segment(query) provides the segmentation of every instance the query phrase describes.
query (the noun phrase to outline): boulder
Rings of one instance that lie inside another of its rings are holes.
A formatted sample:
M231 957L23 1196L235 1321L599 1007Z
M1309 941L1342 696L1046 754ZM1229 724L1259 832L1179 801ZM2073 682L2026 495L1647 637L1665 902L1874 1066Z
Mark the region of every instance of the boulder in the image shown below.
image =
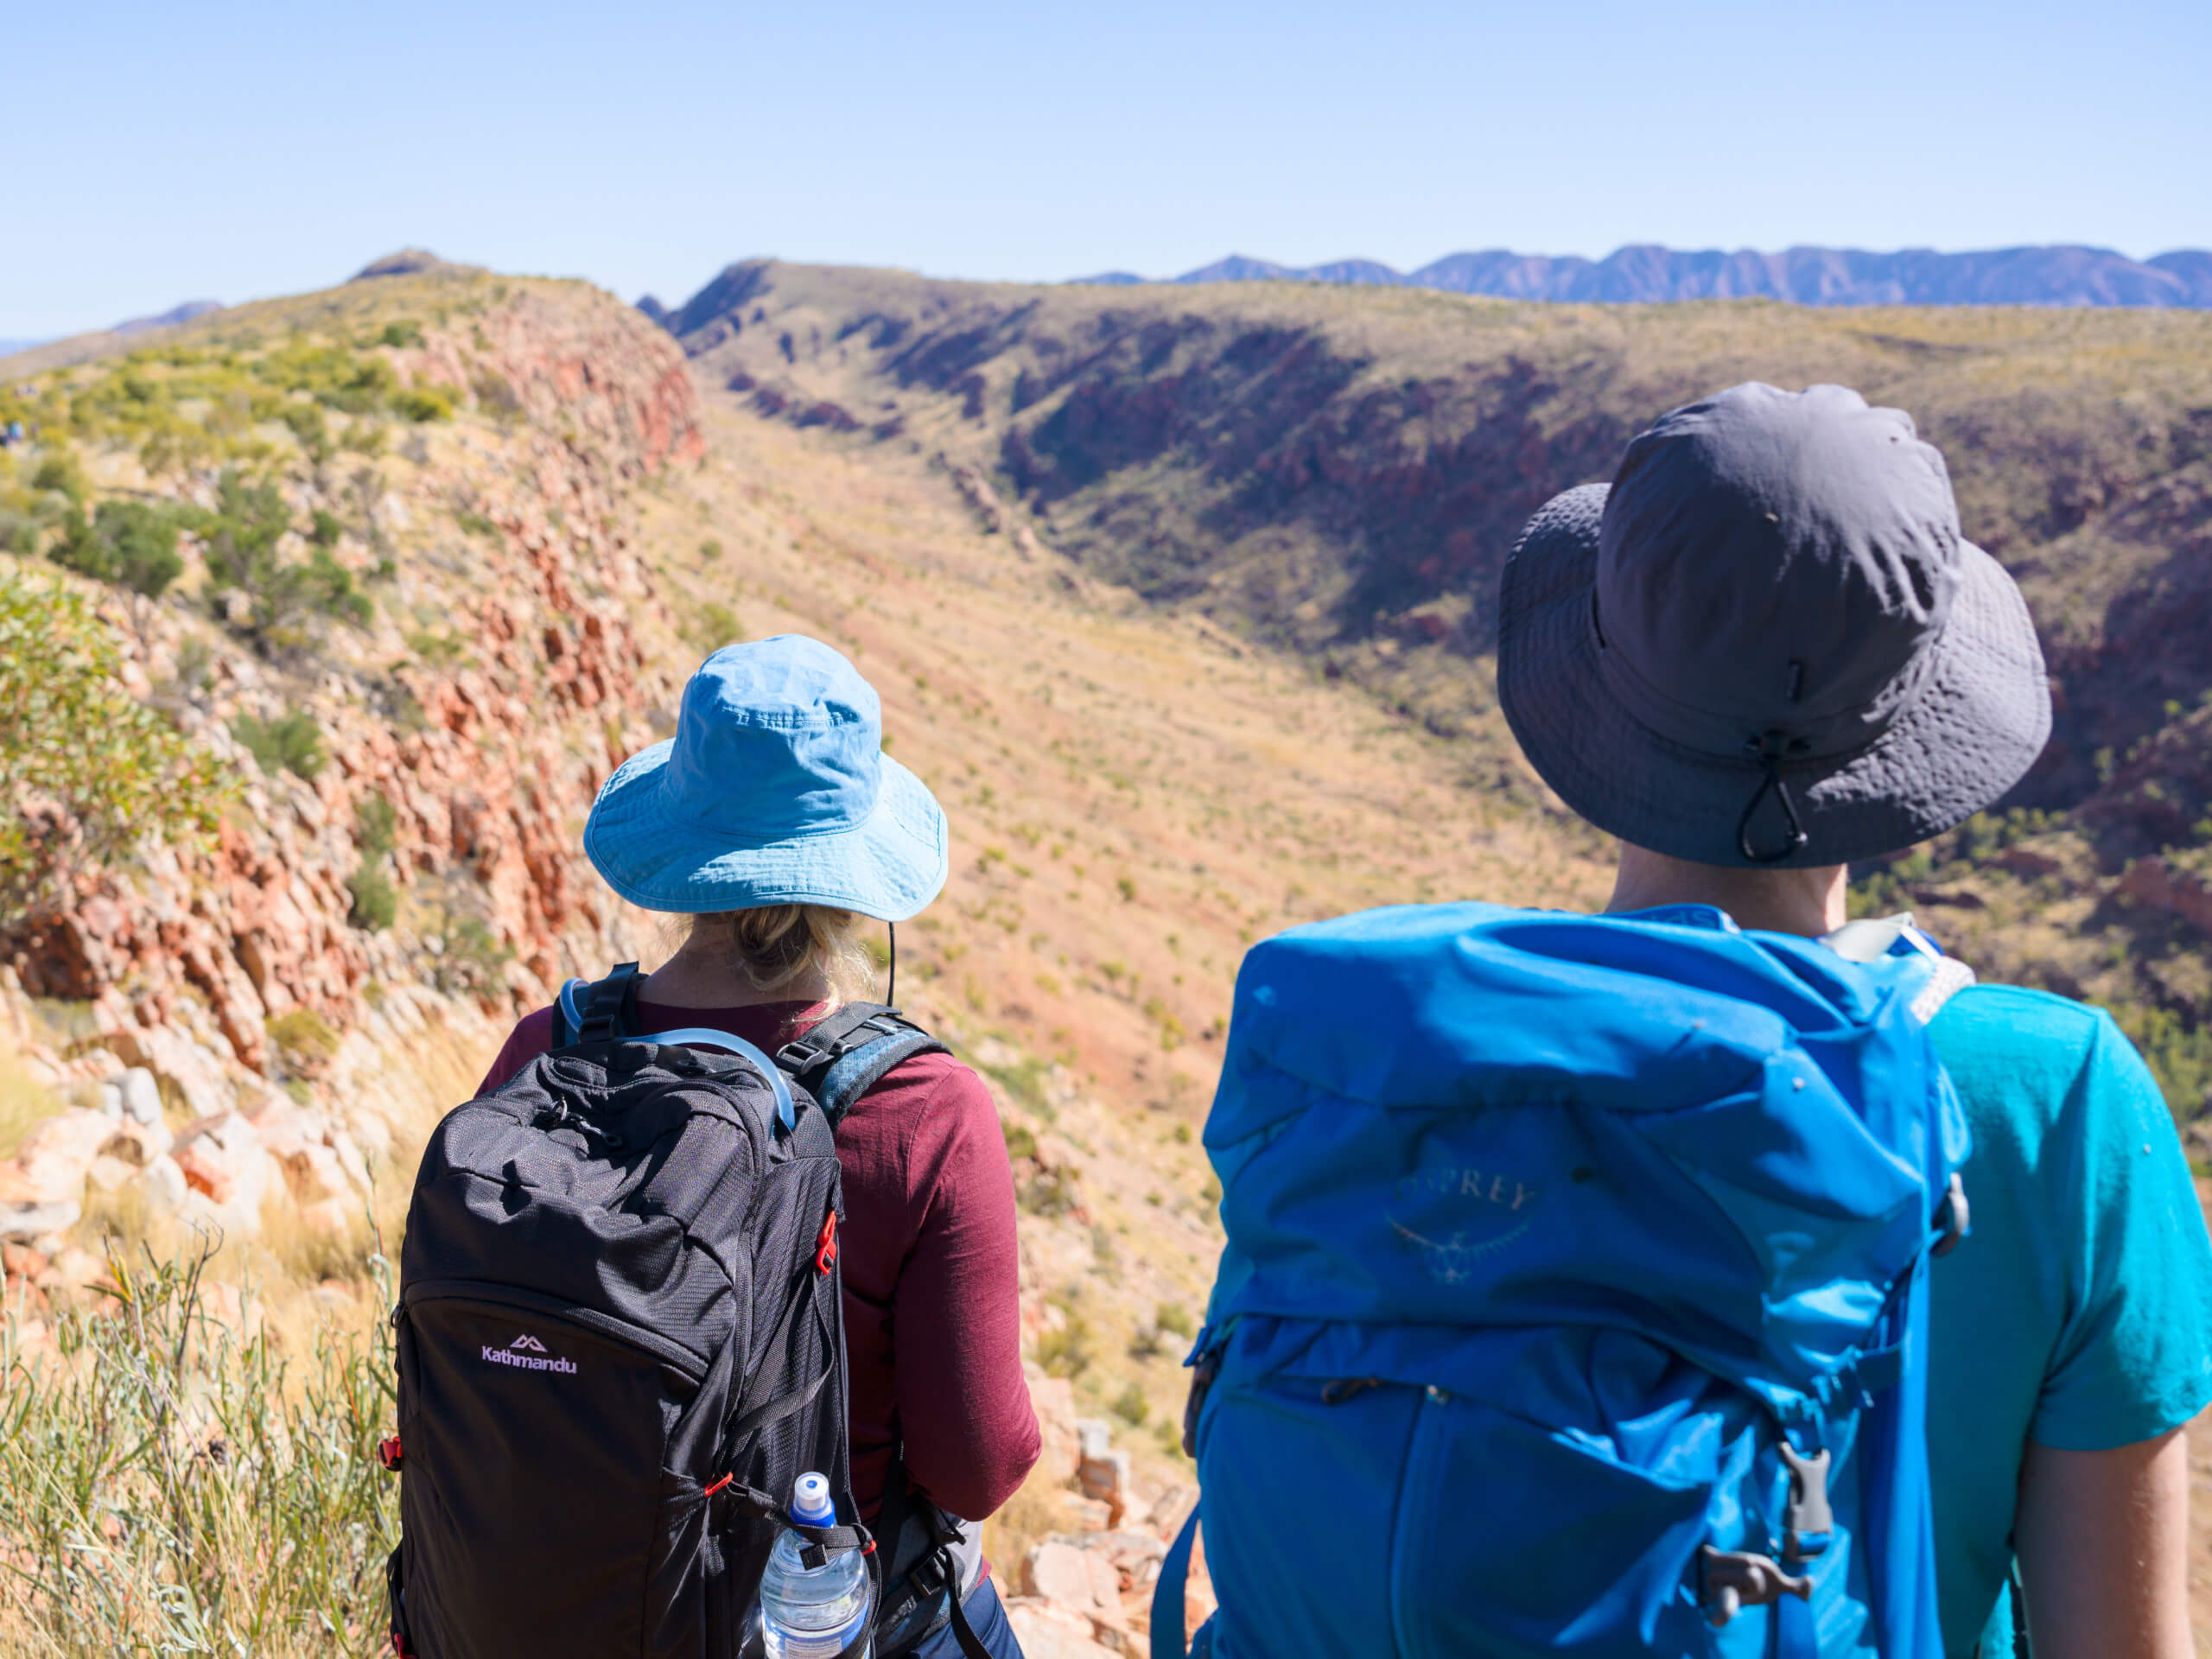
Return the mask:
M1102 1419L1082 1419L1077 1421L1079 1455L1076 1473L1084 1497L1105 1504L1109 1511L1107 1530L1119 1528L1125 1515L1130 1473L1129 1453L1113 1448L1111 1426Z
M108 1042L130 1066L168 1080L194 1118L213 1117L234 1107L237 1094L217 1056L175 1027L163 1026L150 1027L127 1027L109 1035Z
M260 1141L252 1122L233 1110L196 1122L180 1135L174 1159L198 1203L188 1202L188 1213L197 1211L226 1231L251 1234L259 1230L261 1205L277 1173L277 1166Z
M116 1090L120 1116L131 1122L149 1127L162 1123L162 1103L157 1084L151 1071L143 1067L130 1067L114 1082L103 1087Z
M49 1263L44 1255L24 1244L10 1242L0 1244L0 1274L13 1279L36 1280L47 1268Z
M1007 1603L1008 1619L1027 1659L1109 1659L1117 1650L1103 1645L1093 1638L1090 1621L1072 1611L1035 1599L1014 1598Z
M263 1146L275 1161L291 1198L309 1226L324 1232L342 1233L360 1214L369 1184L365 1161L352 1137L323 1111L274 1098L256 1111L251 1121Z
M89 1168L116 1128L116 1122L97 1109L67 1109L37 1123L26 1138L16 1158L0 1170L0 1201L34 1206L73 1205L81 1200Z
M175 1160L165 1154L152 1160L126 1184L126 1191L139 1197L151 1212L159 1215L172 1215L184 1206L191 1189L183 1171Z
M1063 1479L1075 1472L1081 1456L1077 1420L1071 1382L1068 1378L1046 1376L1040 1368L1025 1367L1032 1406L1039 1425L1042 1439L1040 1463L1056 1479Z

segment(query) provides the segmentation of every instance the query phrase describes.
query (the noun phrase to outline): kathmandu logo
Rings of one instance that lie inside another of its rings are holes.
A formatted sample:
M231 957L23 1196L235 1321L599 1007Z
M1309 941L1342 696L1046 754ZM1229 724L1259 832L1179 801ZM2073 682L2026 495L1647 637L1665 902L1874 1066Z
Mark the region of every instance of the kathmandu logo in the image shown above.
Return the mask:
M517 1336L508 1347L501 1350L485 1344L480 1350L483 1362L524 1370L575 1375L577 1370L576 1364L566 1358L549 1356L544 1345L533 1336L525 1333Z

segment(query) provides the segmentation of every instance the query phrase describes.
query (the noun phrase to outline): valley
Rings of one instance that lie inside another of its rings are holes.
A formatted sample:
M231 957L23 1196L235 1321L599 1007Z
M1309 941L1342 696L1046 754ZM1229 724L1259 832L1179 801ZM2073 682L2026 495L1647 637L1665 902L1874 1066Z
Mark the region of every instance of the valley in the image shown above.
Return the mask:
M1374 904L1466 898L1575 908L1603 901L1607 843L1559 808L1511 745L1491 690L1491 588L1519 520L1555 489L1599 475L1649 414L1730 380L1839 378L1914 410L1950 456L1969 530L2028 587L2065 702L2061 741L2011 808L1863 877L1868 908L1911 908L1982 969L2106 1000L2150 1048L2179 1118L2212 1086L2212 868L2198 824L2210 810L2212 319L2187 313L1802 312L1755 303L1643 309L1529 306L1408 290L1013 289L813 267L734 265L659 328L596 289L442 267L222 312L94 354L0 365L0 413L40 427L38 445L0 455L0 578L80 595L119 652L118 685L159 710L225 780L216 830L97 864L61 862L0 954L0 1221L8 1222L9 1360L49 1349L77 1298L214 1224L225 1326L299 1363L372 1340L422 1136L472 1085L509 1023L567 977L662 950L655 919L607 896L577 846L584 810L611 765L670 729L683 677L728 640L800 630L844 650L882 694L887 745L939 794L953 826L953 876L942 899L896 937L898 1000L986 1075L1000 1101L1020 1198L1025 1338L1052 1451L988 1539L1010 1575L1039 1538L1101 1525L1107 1505L1071 1487L1079 1417L1110 1432L1132 1515L1187 1501L1179 1362L1212 1275L1217 1192L1198 1142L1243 948L1289 924ZM347 1651L374 1644L365 1554L335 1544L327 1571ZM129 1165L91 1120L149 1077L159 1105ZM390 1503L373 1469L343 1500L372 1529ZM294 1630L254 1651L333 1651Z

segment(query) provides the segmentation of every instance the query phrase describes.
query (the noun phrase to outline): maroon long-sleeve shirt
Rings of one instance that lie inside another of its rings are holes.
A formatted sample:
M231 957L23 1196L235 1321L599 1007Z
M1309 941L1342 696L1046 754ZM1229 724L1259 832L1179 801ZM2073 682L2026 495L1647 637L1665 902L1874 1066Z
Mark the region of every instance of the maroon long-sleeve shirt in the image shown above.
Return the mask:
M874 1516L901 1440L912 1481L938 1505L966 1519L981 1521L1008 1498L1039 1459L1042 1444L1020 1360L1019 1274L1012 1171L995 1103L976 1073L948 1055L932 1052L902 1062L852 1107L836 1133L847 1215L839 1236L850 1388L850 1445L854 1491L865 1517ZM680 1008L639 1001L642 1030L706 1027L724 1029L772 1053L823 1014L823 1006L785 1002L721 1009ZM498 1087L550 1046L552 1009L526 1015L505 1043L479 1091Z

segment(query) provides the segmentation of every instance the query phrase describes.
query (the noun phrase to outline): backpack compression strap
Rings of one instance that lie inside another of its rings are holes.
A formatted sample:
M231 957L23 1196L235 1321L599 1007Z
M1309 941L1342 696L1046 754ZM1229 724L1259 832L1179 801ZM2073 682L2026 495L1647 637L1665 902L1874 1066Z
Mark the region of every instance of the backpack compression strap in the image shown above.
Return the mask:
M617 965L606 977L595 982L574 978L563 983L555 1004L552 1046L556 1049L588 1041L609 1041L635 1035L639 1028L636 1010L639 980L639 965L635 961Z
M776 1052L775 1063L813 1095L834 1132L851 1106L896 1065L918 1053L949 1052L942 1042L903 1016L899 1009L881 1004L855 1001L843 1006Z

